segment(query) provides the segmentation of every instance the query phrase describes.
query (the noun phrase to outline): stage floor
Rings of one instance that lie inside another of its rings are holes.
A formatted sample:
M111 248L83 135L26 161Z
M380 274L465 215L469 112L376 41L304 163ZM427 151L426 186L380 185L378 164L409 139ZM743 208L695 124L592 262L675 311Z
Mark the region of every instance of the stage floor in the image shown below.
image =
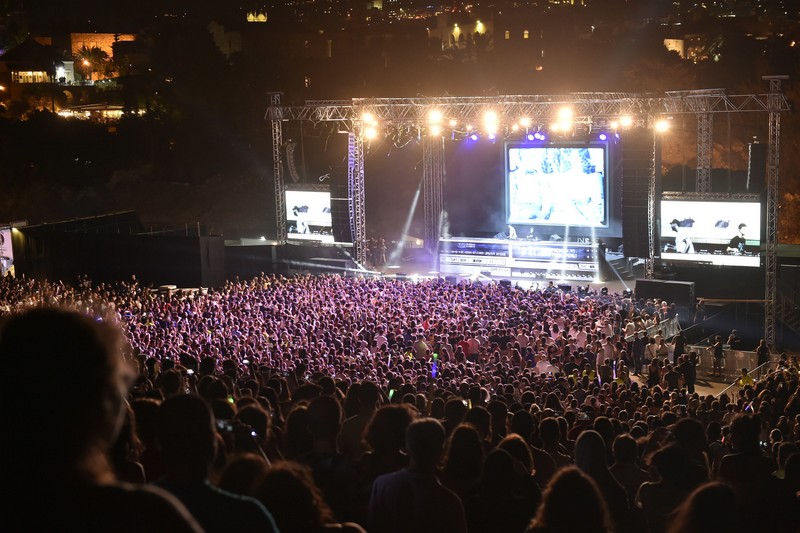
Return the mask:
M483 283L498 282L509 277L481 275L477 277L440 273L437 268L436 261L425 250L415 249L406 252L402 258L393 261L391 257L386 265L374 267L374 271L386 276L393 276L417 279L428 279L443 278L454 276L458 281L465 280L479 281ZM598 291L606 287L611 294L635 289L635 280L611 280L603 282L577 282L553 277L534 280L511 278L512 285L526 289L547 287L550 281L557 285L569 285L576 290L578 286L587 287Z

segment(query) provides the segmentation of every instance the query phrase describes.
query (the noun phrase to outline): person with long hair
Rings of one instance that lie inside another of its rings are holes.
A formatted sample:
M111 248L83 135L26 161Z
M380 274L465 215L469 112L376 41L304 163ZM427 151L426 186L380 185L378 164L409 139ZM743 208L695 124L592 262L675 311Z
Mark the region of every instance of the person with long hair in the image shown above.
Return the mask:
M711 482L700 486L692 492L689 496L676 510L667 530L667 533L705 533L709 531L724 531L728 533L736 533L743 530L736 501L735 493L729 485L721 482Z
M609 533L614 531L605 501L597 486L591 478L575 467L567 467L558 471L544 491L542 504L525 533L565 533L579 531L583 533Z

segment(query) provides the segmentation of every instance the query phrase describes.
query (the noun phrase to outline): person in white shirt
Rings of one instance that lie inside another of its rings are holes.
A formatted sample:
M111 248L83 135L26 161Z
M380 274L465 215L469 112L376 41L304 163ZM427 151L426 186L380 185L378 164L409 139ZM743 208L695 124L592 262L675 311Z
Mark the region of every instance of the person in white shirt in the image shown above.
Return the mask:
M636 331L636 327L635 323L631 320L626 320L625 326L624 329L624 335L626 339L634 335Z
M537 373L545 373L549 370L546 369L551 366L549 362L545 353L541 351L537 359L539 359L536 365L536 369Z

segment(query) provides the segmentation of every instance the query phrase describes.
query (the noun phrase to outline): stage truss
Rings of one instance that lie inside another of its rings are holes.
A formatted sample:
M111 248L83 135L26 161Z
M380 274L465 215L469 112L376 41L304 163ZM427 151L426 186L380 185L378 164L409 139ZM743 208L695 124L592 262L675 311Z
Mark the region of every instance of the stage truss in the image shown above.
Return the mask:
M632 117L632 127L653 129L657 121L680 115L694 115L697 123L697 162L695 198L710 193L713 121L716 115L731 113L765 113L769 118L767 177L765 263L765 339L773 347L775 338L776 283L777 197L779 193L780 114L790 108L780 85L785 76L765 77L770 89L768 94L727 95L723 89L711 89L667 92L663 95L628 93L574 93L566 95L538 95L479 97L401 98L355 98L351 100L309 101L303 106L281 106L281 93L272 93L265 118L271 125L277 237L279 243L286 242L285 197L282 124L292 121L305 121L314 124L337 123L339 130L348 133L348 197L355 259L362 265L366 262L366 230L364 185L365 173L364 162L368 141L364 138L368 128L385 131L391 128L404 130L420 140L423 148L424 234L426 248L435 254L441 230L442 190L444 178L444 139L457 130L463 135L471 126L479 130L486 112L490 109L497 117L498 139L508 136L523 117L527 120L526 131L546 131L564 106L572 109L572 125L589 133L594 129L611 129L622 116ZM646 261L646 275L652 278L655 247L656 162L659 158L658 134L654 133L653 163L648 191L648 254ZM432 110L441 119L441 123L432 123ZM440 130L441 134L431 135L434 127Z

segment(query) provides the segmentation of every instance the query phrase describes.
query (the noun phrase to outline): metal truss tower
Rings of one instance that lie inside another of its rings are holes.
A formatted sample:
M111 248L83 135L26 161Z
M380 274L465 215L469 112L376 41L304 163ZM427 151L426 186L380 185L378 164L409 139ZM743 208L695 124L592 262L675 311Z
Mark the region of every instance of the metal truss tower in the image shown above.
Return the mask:
M696 191L703 193L711 191L711 178L713 147L713 119L711 114L707 113L699 113L697 116L697 157L696 180Z
M739 111L750 110L749 103L745 103L749 96L738 102L725 102L729 98L742 98L740 97L727 97L723 89L706 89L702 90L682 91L670 91L665 94L673 100L665 104L667 108L675 109L678 114L690 110L696 115L697 129L696 193L706 193L711 191L711 176L713 149L713 115L721 107L728 111ZM759 98L759 103L764 104L763 97L750 96L754 98Z
M366 262L367 243L366 238L364 179L364 148L363 137L351 131L348 135L348 165L347 169L348 189L348 202L350 217L350 224L354 247L354 257L358 264L363 266Z
M267 111L267 118L271 123L272 145L273 177L274 183L276 227L276 241L280 244L285 243L287 238L286 213L285 202L285 183L282 153L283 138L282 133L282 122L281 93L269 93L270 105Z
M780 114L784 107L785 100L781 90L781 83L788 76L771 76L763 78L769 81L770 89L768 96L769 121L767 167L766 222L765 263L765 309L764 338L770 349L774 349L775 340L777 297L777 204L779 193L780 131Z
M441 233L443 206L443 197L442 193L445 174L444 149L444 138L437 136L426 136L423 141L423 183L424 205L424 239L425 247L432 255L438 253L438 244Z

